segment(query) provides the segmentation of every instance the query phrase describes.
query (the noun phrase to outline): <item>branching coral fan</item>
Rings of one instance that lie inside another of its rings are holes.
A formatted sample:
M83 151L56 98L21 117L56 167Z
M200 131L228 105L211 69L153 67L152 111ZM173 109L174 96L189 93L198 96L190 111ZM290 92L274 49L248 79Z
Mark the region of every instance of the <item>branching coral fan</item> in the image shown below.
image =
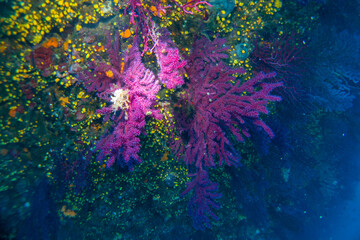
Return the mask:
M205 38L195 41L192 52L188 58L183 61L176 46L172 43L169 33L164 29L157 30L153 24L144 33L152 39L154 44L150 52L154 50L160 70L157 77L143 64L139 47L139 39L135 38L133 45L125 55L123 66L119 53L118 34L112 47L110 37L106 47L111 64L103 63L89 63L89 70L82 73L80 77L88 91L97 91L98 97L112 104L97 111L105 116L104 121L111 120L112 125L97 143L98 160L103 161L107 158L106 164L109 168L116 162L132 169L135 163L142 162L138 154L140 147L139 135L144 131L146 115L159 119L163 117L154 107L156 100L156 95L161 88L160 81L168 88L174 88L184 83L183 75L185 71L189 79L185 93L180 97L179 108L175 112L176 124L181 136L173 142L173 152L179 158L183 158L185 162L194 173L189 176L194 178L188 185L182 196L194 190L194 194L189 203L189 213L193 219L195 228L204 229L211 226L209 218L218 219L213 209L217 209L221 206L215 201L222 196L217 192L218 184L211 181L208 175L208 168L216 166L215 159L219 159L219 165L240 165L239 157L234 149L230 140L232 134L239 141L244 141L244 137L251 136L247 125L252 124L265 131L270 137L274 136L273 132L260 118L261 113L268 114L266 106L270 101L280 101L282 98L269 94L273 89L279 87L283 83L267 83L262 80L274 77L276 73L261 73L244 83L235 77L244 73L243 68L233 69L226 65L222 60L227 58L225 43L225 39L216 39L212 42ZM149 50L145 43L145 50Z
M158 75L160 80L166 87L171 89L183 84L184 80L182 74L184 68L187 62L181 59L179 51L172 41L171 42L170 33L166 30L161 28L157 42L155 45L155 51L160 68L160 72Z
M229 136L234 135L238 141L244 141L244 136L249 138L250 134L247 125L252 124L264 130L270 137L274 136L273 132L260 118L261 113L268 114L266 106L270 101L280 101L282 98L269 94L273 89L282 85L282 83L266 83L262 80L274 77L275 73L266 74L262 73L243 83L233 75L245 73L242 68L234 69L229 67L221 60L226 58L224 43L225 39L216 39L212 42L203 38L195 42L192 52L187 61L186 71L189 77L189 84L178 105L182 106L175 114L181 136L174 144L175 154L180 158L184 158L185 163L196 172L190 175L194 178L182 195L194 190L194 196L190 199L189 209L196 228L203 229L210 226L209 216L218 219L210 207L217 209L218 205L214 200L221 196L216 192L217 185L209 180L206 170L207 168L216 166L215 157L219 157L219 165L225 164L230 165L239 165L239 157L233 148Z
M112 47L110 36L106 47L111 65L102 62L98 64L91 62L89 64L89 71L85 71L79 76L90 93L96 91L99 97L104 100L111 103L111 106L105 107L97 112L105 116L104 121L111 119L113 127L105 134L97 144L97 149L101 151L97 159L101 161L107 156L110 159L106 163L108 167L112 166L117 159L120 163L124 163L131 168L135 162L142 162L138 155L140 147L140 141L138 137L146 126L145 117L150 116L160 120L162 116L159 111L153 108L156 103L156 95L161 87L158 80L155 76L142 62L137 40L125 55L123 66L120 57L118 34ZM183 77L181 73L186 62L181 60L179 52L177 48L169 43L171 40L168 34L164 34L164 36L159 38L155 46L160 66L160 70L159 77L167 87L173 88L183 83Z
M97 158L101 161L107 156L109 159L106 164L109 168L118 160L120 164L125 164L131 168L135 162L142 162L138 155L140 147L140 141L138 137L146 124L145 119L146 116L151 116L159 120L162 116L158 111L153 108L156 98L156 94L160 88L159 81L155 79L155 75L150 70L146 69L142 62L137 43L126 53L125 60L124 70L121 74L122 67L119 55L119 46L118 37L116 37L114 47L112 47L110 39L107 45L108 53L111 60L111 66L101 62L97 67L91 62L91 66L92 71L85 71L80 77L89 91L97 91L100 98L112 103L113 104L100 110L97 112L105 115L104 121L111 119L113 127L105 134L97 144L97 149L101 151Z

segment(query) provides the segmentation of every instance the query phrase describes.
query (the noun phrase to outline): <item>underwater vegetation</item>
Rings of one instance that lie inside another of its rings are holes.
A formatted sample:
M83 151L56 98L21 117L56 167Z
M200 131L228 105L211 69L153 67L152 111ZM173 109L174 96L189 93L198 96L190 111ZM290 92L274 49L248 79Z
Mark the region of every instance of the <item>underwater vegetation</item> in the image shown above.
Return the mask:
M360 37L354 30L323 23L337 1L230 0L85 0L27 1L1 1L0 34L0 145L0 203L0 238L5 239L244 239L305 239L319 220L330 215L326 211L351 193L358 168L350 152L358 145L360 128L356 119L359 115L360 53Z
M355 98L354 92L358 90L360 79L360 74L358 70L360 67L359 63L360 49L360 35L352 35L347 31L338 32L334 29L324 28L317 31L321 31L311 40L314 47L309 49L317 57L310 63L312 67L310 68L309 77L313 79L312 86L308 86L309 90L308 91L312 96L314 104L322 105L326 111L343 111L351 107L352 103ZM327 36L325 40L325 35Z

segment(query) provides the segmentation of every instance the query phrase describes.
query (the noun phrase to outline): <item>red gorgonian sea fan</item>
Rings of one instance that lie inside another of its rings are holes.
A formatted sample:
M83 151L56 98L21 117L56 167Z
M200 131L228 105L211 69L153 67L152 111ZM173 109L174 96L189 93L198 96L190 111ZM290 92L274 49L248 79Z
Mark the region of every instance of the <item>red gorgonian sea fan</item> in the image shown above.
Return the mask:
M260 118L261 113L268 114L267 107L268 102L282 100L279 96L270 95L272 90L282 85L282 83L266 83L262 80L274 77L275 73L266 74L262 72L257 75L253 78L244 82L236 79L234 75L246 72L242 68L232 69L220 60L226 58L223 45L224 39L216 39L212 42L203 38L194 44L195 48L189 58L186 70L190 81L187 87L186 93L182 95L180 102L183 107L178 110L176 116L179 130L182 137L175 143L176 155L184 155L184 159L187 165L195 164L197 168L215 166L214 157L218 156L220 165L225 162L228 165L232 165L239 161L228 149L231 145L228 134L226 133L231 133L236 137L238 141L244 141L244 136L249 138L250 134L246 124L253 124L263 129L270 137L274 136L273 132ZM221 51L212 50L216 45Z
M211 181L208 175L208 168L216 167L215 158L219 159L218 164L240 165L240 158L233 147L230 139L232 134L239 141L244 141L244 137L250 137L248 126L252 124L265 131L271 137L275 136L272 131L261 119L259 115L268 113L267 104L272 101L280 101L281 97L270 94L272 90L282 85L282 83L267 83L262 80L274 77L275 73L266 74L262 72L258 74L253 78L244 82L234 77L245 72L242 68L232 69L221 60L227 58L225 43L225 39L216 39L212 42L206 38L202 38L194 43L191 55L188 57L185 69L189 79L185 90L175 108L175 121L181 137L175 138L173 145L174 153L178 158L182 158L189 167L191 172L192 181L187 184L187 188L180 196L184 196L191 192L193 193L189 203L189 214L192 218L194 227L203 230L211 227L210 219L219 220L214 211L220 208L220 204L216 200L222 196L218 191L218 184Z

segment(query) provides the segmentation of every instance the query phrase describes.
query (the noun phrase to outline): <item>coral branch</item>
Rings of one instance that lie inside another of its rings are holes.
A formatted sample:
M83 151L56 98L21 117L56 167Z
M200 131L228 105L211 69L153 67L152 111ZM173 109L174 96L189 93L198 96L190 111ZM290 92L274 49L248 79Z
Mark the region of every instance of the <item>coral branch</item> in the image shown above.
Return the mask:
M118 43L114 43L114 47L108 46L108 54L110 58L111 65L100 63L96 67L93 62L90 71L86 71L79 76L89 92L96 91L99 97L111 103L111 107L106 107L96 112L105 115L104 121L111 119L113 123L112 130L108 131L100 140L97 145L97 148L100 152L97 158L99 161L103 161L105 157L108 157L107 166L110 167L114 164L116 160L128 166L132 169L134 163L142 161L138 155L140 147L140 141L138 137L145 127L145 116L151 116L159 120L162 116L158 110L152 109L156 102L156 95L160 88L159 82L151 71L145 68L144 64L141 62L141 58L137 43L128 51L125 57L125 64L121 64L118 49ZM110 40L107 45L112 45ZM115 41L119 41L117 37ZM124 70L122 74L122 67Z
M185 68L189 78L189 82L186 93L182 95L175 112L176 123L181 136L173 145L175 155L179 158L183 158L185 162L191 169L195 168L197 172L191 176L195 177L192 182L188 183L187 189L181 195L185 195L194 189L194 195L189 202L189 214L193 219L195 227L203 230L207 227L211 227L209 216L215 220L219 219L211 209L218 209L219 205L213 200L222 196L217 193L217 184L210 181L206 169L217 165L215 160L218 156L218 165L240 165L240 158L234 149L230 140L231 134L239 141L244 141L244 137L251 137L248 127L249 123L263 129L271 138L275 136L271 130L260 118L260 114L268 114L266 106L270 101L281 101L280 97L271 95L272 90L282 85L282 83L266 83L262 80L274 77L275 73L266 74L261 72L253 78L244 82L234 77L245 72L240 68L234 70L221 61L228 56L223 52L228 49L224 46L225 39L217 39L212 42L204 38L195 42L193 52L188 58L188 64Z
M195 178L189 183L187 183L187 187L185 191L180 196L184 196L190 192L190 191L194 191L194 195L189 202L189 214L193 220L193 224L194 228L202 230L206 227L211 229L210 218L218 221L218 217L212 209L216 210L220 208L220 204L215 201L223 196L217 192L218 188L218 184L210 181L208 177L208 173L204 170L200 169L197 173L188 176Z
M170 33L165 29L161 29L159 38L155 47L155 51L158 62L160 67L160 71L158 75L160 80L166 87L171 89L183 84L184 80L182 74L187 61L181 60L180 54L178 49L172 42L170 37Z
M189 64L187 70L190 80L187 93L183 97L181 104L189 107L186 109L181 109L177 116L178 117L179 129L189 137L184 147L178 147L178 154L184 154L185 158L185 162L189 165L195 164L198 169L200 166L211 167L215 167L214 156L219 155L219 166L225 162L228 165L237 165L239 161L228 149L231 148L231 143L225 133L229 132L235 136L238 141L244 141L244 136L249 138L250 134L246 125L251 123L263 129L270 137L275 136L270 129L260 118L261 113L268 114L266 106L269 101L280 101L282 98L269 94L273 89L282 85L282 83L264 83L262 80L274 77L274 73L266 74L260 73L255 77L243 83L235 78L233 74L240 74L244 73L244 69L232 69L219 60L225 56L224 53L214 50L208 57L195 49L192 56L189 57ZM195 43L194 46L201 46L208 49L215 49L206 39L199 40L204 44ZM216 45L220 47L223 45L223 40L215 40ZM237 81L237 84L230 83ZM191 113L187 113L189 108Z

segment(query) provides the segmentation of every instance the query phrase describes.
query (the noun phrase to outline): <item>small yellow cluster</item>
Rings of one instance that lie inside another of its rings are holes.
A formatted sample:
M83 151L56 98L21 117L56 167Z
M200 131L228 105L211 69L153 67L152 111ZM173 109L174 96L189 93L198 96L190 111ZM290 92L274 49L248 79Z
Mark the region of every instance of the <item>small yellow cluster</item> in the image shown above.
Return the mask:
M83 5L79 10L79 16L78 18L82 23L87 24L94 24L98 23L101 18L107 18L113 16L115 12L114 11L115 7L119 5L117 0L113 1L103 1L101 0L97 2L94 2L94 4L87 5Z
M172 2L170 3L174 6L172 8L165 13L163 12L160 18L160 27L168 27L173 26L176 22L183 21L187 18L192 18L192 19L196 18L200 19L198 20L199 24L203 18L204 20L205 16L206 8L209 8L201 4L197 6L197 8L202 11L197 11L194 9L187 8L186 10L191 11L194 13L192 14L184 14L180 8L175 6ZM185 1L181 2L179 1L175 1L180 5L184 5ZM165 1L163 1L163 5L166 6L170 4Z
M85 61L94 61L94 57L105 52L106 50L101 41L96 44L88 44L82 41L82 39L78 39L73 41L69 39L64 42L63 46L64 50L63 54L69 59L68 65L74 64L74 65L83 63ZM55 82L59 83L62 87L68 88L78 81L73 75L68 75L62 78L60 77L55 77ZM58 70L59 66L55 65L53 69Z
M61 78L57 78L56 77L55 82L60 82L60 85L65 86L63 87L67 88L71 86L75 83L76 83L77 79L73 76L71 75L69 75L65 77L60 79Z
M180 187L181 189L188 183L190 179L188 176L188 169L185 165L180 163L176 165L171 168L165 169L167 170L162 169L163 171L160 171L159 178L163 181L165 181L170 178L172 174L175 179L173 181L174 186L172 187Z
M232 25L231 24L231 18L232 14L231 13L226 16L225 15L226 12L223 10L219 12L222 14L220 16L220 14L216 16L216 21L218 25L217 30L216 28L217 32L230 33L233 29Z
M79 140L88 145L92 139L96 139L98 128L92 121L100 116L93 113L98 104L94 99L88 100L89 96L82 88L69 88L76 80L74 76L68 75L62 79L52 77L48 78L41 77L41 71L34 68L24 57L30 54L23 51L17 56L12 56L17 59L17 65L9 63L0 67L0 79L1 83L4 87L4 93L1 98L2 106L0 112L7 112L0 119L0 126L1 132L0 136L1 140L0 144L3 145L11 143L26 142L28 138L32 138L34 146L46 146L52 141L47 134L38 132L45 128L42 118L54 118L53 122L49 124L46 121L45 124L50 125L58 121L64 121L63 116L59 115L59 107L66 108L68 112L67 120L63 123L71 128L81 130L79 134ZM55 72L59 66L54 66ZM66 42L71 45L71 40ZM25 91L22 89L25 85ZM44 101L44 105L40 99ZM88 103L85 106L84 102ZM63 86L64 88L58 87Z
M23 43L29 42L33 45L39 44L42 41L43 37L56 27L59 29L59 32L63 32L67 26L75 19L78 18L83 24L97 24L101 17L109 17L114 15L113 5L118 5L118 1L108 1L91 4L82 4L88 0L64 0L54 1L46 0L36 3L30 0L24 1L15 1L12 5L12 14L8 17L0 17L0 36L12 37L20 49ZM82 27L81 24L76 24L75 30L80 31Z
M263 18L264 12L264 3L261 3L265 0L261 0L259 3L255 3L252 1L246 3L246 4L242 2L237 5L237 10L235 15L233 21L235 24L234 28L241 32L241 36L244 37L251 37L251 33L255 32L263 28L265 23L264 22ZM239 40L240 36L239 35L237 40Z
M47 84L47 82L43 80L38 70L34 70L32 66L27 64L24 58L24 54L23 52L18 56L16 56L19 66L15 66L8 64L5 66L1 66L0 71L0 84L5 88L1 98L2 107L0 109L1 112L6 112L6 114L2 114L0 120L0 128L2 133L0 135L0 144L3 145L10 143L16 143L21 141L24 136L28 136L35 133L36 134L38 122L28 119L24 121L28 113L28 108L34 103L33 99L36 94L44 89ZM27 92L25 97L25 92L20 83L27 86L33 84L31 92ZM39 105L34 110L39 113L44 114L45 112Z
M229 51L230 59L230 64L234 66L240 66L246 69L248 73L246 73L247 77L250 77L251 65L248 58L254 48L252 40L258 37L259 31L269 24L272 24L277 21L281 21L281 19L276 19L280 16L273 16L282 6L281 0L263 0L255 1L251 0L245 1L241 1L235 0L235 7L234 11L226 16L224 9L218 13L215 20L218 26L217 25L216 31L223 34L227 37L230 47Z
M94 120L98 119L101 117L99 114L95 114L95 109L99 102L95 99L89 97L91 96L82 89L76 89L72 88L71 93L66 96L62 96L58 99L63 98L64 105L69 109L73 109L75 110L70 110L74 116L75 121L67 121L68 126L72 129L76 129L79 134L77 140L85 144L89 145L91 141L96 140L97 138L97 133L100 129L99 124L94 124ZM75 144L74 149L76 151L81 151L84 147L81 145ZM85 118L76 120L76 115L80 114Z
M148 131L148 134L152 136L154 138L154 142L151 142L151 146L148 147L154 147L155 145L155 151L158 152L158 151L162 152L170 146L167 146L167 145L171 136L171 128L173 123L172 122L172 117L171 113L162 108L161 111L164 117L160 120L154 120L150 121L147 127Z
M100 1L99 3L94 5L94 8L97 13L102 17L109 17L114 15L112 3L112 1L105 1L105 3L104 3Z
M72 40L67 40L68 44L67 51L66 49L67 54L71 55L71 60L77 63L83 62L85 60L90 61L94 61L94 57L97 56L102 55L100 54L105 53L106 50L104 46L101 42L97 42L97 44L87 44L81 41L81 39L79 39L75 42L70 41ZM79 57L77 57L73 54L71 54L76 52Z
M1 33L9 37L16 37L16 41L20 43L25 43L26 40L35 45L41 42L45 34L49 33L54 27L59 27L59 31L62 32L67 24L78 16L77 10L78 4L75 0L71 0L63 1L65 0L54 1L46 0L37 4L36 4L29 0L25 1L16 1L12 6L13 11L12 15L7 18L0 18L1 28Z
M282 7L282 3L281 0L274 0L276 1L268 2L265 6L265 10L266 14L270 15L274 15L274 13L275 13Z
M97 14L96 10L91 6L84 6L81 10L80 9L81 13L79 17L79 20L85 24L95 24L99 21L100 17Z

